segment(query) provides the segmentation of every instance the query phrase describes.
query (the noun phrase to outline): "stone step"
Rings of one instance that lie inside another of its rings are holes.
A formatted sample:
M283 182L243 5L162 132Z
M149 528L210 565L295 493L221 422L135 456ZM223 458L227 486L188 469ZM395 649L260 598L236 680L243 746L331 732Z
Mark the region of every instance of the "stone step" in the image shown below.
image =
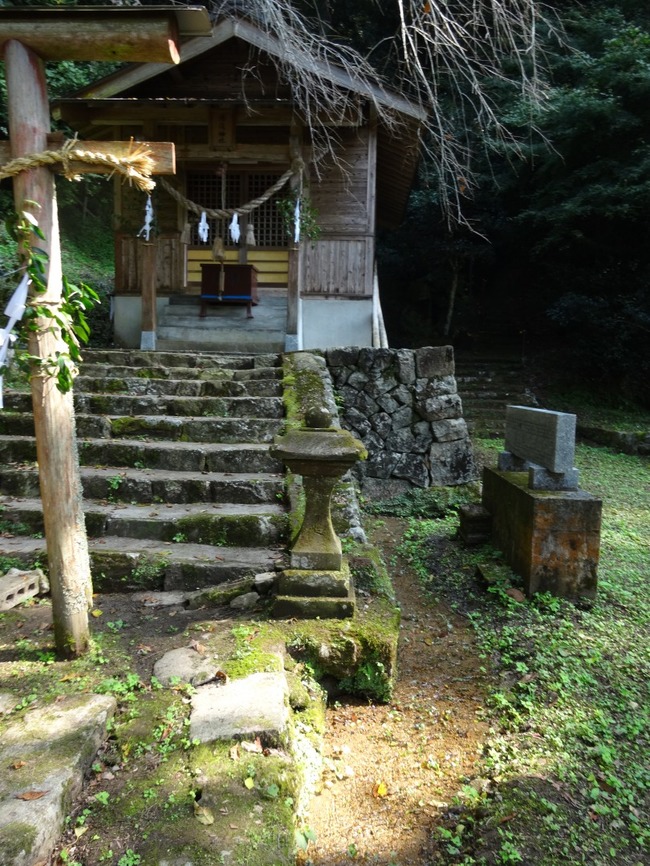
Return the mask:
M248 394L241 396L181 396L151 393L141 395L130 393L124 394L78 393L73 396L76 414L134 415L176 415L186 417L217 416L241 417L248 414L257 417L282 417L283 411L282 399L278 396L252 396ZM32 400L30 394L8 392L4 401L6 410L26 413L31 411ZM275 391L280 391L280 383L274 382ZM227 383L236 388L240 383ZM212 383L204 383L209 387Z
M88 539L94 587L97 591L108 592L142 589L193 590L252 577L256 574L273 571L285 559L282 550L272 547L217 547L202 544L161 542L154 540L107 536ZM2 553L14 559L30 563L36 558L45 563L47 559L44 539L20 536L2 537Z
M84 500L83 507L88 536L95 538L110 536L155 540L162 542L186 542L216 546L265 547L283 542L288 528L288 518L281 505L266 503L260 505L211 503L160 504L138 505ZM43 531L42 509L40 499L2 496L0 502L5 508L6 521L20 527L23 532L38 533Z
M97 376L80 376L75 382L75 398L81 393L132 395L137 396L157 395L200 398L221 397L279 397L282 393L282 385L279 377L267 378L249 376L245 378L209 378L153 380L135 377L118 378L99 375ZM251 373L257 371L245 371Z
M90 349L83 352L84 363L100 363L133 367L173 368L177 367L205 369L244 370L273 367L281 367L281 356L277 353L244 353L240 350L229 353L208 353L180 351L166 352L162 351L152 352L140 350L100 349Z
M257 441L226 443L217 443L128 441L88 439L79 442L79 453L81 464L89 466L129 467L185 472L229 472L282 473L282 464L271 457L268 446ZM9 435L0 435L0 460L5 463L33 463L36 459L35 439L29 436Z
M152 470L82 467L80 471L84 498L91 499L133 503L224 503L249 504L278 503L284 499L284 476L280 474L256 473L242 473L184 472L165 470ZM0 466L0 488L4 494L22 497L39 497L38 468L22 466Z
M211 443L271 442L282 425L281 418L206 418L167 416L123 416L85 415L76 415L77 432L80 437L99 439L152 439L172 441ZM0 413L0 435L29 437L34 435L33 416L28 413L7 412Z
M282 368L275 366L235 368L221 367L198 367L176 366L167 368L159 365L148 367L112 364L108 362L84 362L81 367L81 374L75 381L75 387L86 378L93 380L110 379L132 379L148 381L194 381L225 382L236 381L245 382L262 378L271 380L282 378Z
M171 351L186 345L190 341L199 351L233 351L235 347L251 352L280 352L285 350L285 332L252 333L242 334L234 332L222 331L218 333L205 331L200 333L192 329L176 328L170 328L163 331L159 328L157 340L157 348L164 351Z

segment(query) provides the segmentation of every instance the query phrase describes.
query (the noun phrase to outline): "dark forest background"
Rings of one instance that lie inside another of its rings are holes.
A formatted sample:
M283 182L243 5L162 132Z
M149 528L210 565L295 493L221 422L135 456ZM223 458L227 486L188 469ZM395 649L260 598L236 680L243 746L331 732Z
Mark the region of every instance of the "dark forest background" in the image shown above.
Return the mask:
M389 340L394 347L453 343L459 351L482 353L496 351L540 359L584 385L650 406L650 8L637 0L566 0L550 4L563 23L564 39L540 29L547 86L537 105L523 100L519 89L504 79L484 82L502 122L514 136L508 141L458 115L455 97L439 105L449 134L472 150L473 173L452 179L463 202L463 220L450 221L442 205L439 179L433 161L424 156L402 228L379 237L380 286ZM68 267L106 293L112 270L111 185L96 177L78 184L60 183L60 204ZM389 77L392 57L386 47L397 28L397 5L363 0L303 0L303 12L318 18L319 25L368 54ZM51 96L66 94L107 71L101 64L48 64ZM0 74L0 137L7 136L5 79ZM0 277L9 273L11 249L0 237ZM1 183L0 209L11 210L10 183ZM0 6L46 5L41 2L0 2Z

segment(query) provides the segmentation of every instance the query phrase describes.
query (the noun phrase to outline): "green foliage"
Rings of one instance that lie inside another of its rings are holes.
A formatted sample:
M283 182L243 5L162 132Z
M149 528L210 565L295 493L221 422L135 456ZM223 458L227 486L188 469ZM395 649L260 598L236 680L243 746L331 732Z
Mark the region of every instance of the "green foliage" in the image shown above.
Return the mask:
M20 368L29 374L39 370L55 378L59 390L64 394L70 390L77 371L76 364L81 361L80 344L88 341L90 333L86 312L100 301L97 293L86 284L74 285L63 275L61 301L55 309L48 303L39 303L39 296L45 295L47 288L47 274L48 258L46 253L34 245L28 246L33 234L38 240L45 240L35 218L28 212L24 212L21 216L13 215L6 220L8 234L20 248L29 251L24 264L32 286L30 299L18 329L18 338L15 348L15 359ZM55 355L47 358L41 358L30 353L27 343L29 334L38 332L43 328L59 334L67 351L57 351Z
M489 845L496 863L534 863L547 866L560 862L613 864L645 862L648 838L647 793L649 785L650 721L648 690L650 664L645 636L650 618L650 608L642 576L647 571L648 527L646 519L650 503L647 466L641 458L579 445L576 460L584 487L604 500L598 597L594 604L579 606L543 593L524 604L513 602L500 584L487 591L475 581L476 565L487 561L497 567L494 551L462 549L454 540L457 523L454 517L424 521L413 520L403 546L429 590L444 598L472 622L486 670L492 674L486 709L490 730L482 759L481 776L493 780L494 794L477 802L468 797L452 825L442 827L443 863L475 863L470 854Z
M277 201L276 206L281 214L287 236L293 240L295 228L295 209L297 200L300 199L300 235L314 241L319 238L321 229L318 223L318 214L307 195L304 193L300 195L293 195Z

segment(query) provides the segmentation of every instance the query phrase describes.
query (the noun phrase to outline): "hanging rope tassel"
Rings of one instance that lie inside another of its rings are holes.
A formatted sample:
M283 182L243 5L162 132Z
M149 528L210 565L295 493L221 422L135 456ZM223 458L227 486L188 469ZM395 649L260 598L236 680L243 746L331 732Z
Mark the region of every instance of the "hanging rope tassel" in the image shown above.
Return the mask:
M219 261L223 262L225 258L225 248L223 239L219 236L217 236L213 244L212 251L212 256L215 261L219 262Z
M189 245L191 241L191 226L189 222L185 222L184 226L180 235L180 243L185 245Z
M246 236L246 245L249 247L253 247L257 245L256 243L255 232L254 227L252 223L248 223L247 227Z

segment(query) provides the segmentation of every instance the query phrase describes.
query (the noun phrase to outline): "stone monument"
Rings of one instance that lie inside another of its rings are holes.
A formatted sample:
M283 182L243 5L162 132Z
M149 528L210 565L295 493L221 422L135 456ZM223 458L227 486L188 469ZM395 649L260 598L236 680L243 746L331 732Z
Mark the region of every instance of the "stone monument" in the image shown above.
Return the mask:
M506 416L505 452L499 456L498 469L484 468L482 503L491 516L491 541L502 552L508 565L524 578L524 588L528 596L544 591L574 600L594 598L596 594L602 506L602 501L578 488L578 471L574 466L576 416L569 414L518 406L508 406Z

